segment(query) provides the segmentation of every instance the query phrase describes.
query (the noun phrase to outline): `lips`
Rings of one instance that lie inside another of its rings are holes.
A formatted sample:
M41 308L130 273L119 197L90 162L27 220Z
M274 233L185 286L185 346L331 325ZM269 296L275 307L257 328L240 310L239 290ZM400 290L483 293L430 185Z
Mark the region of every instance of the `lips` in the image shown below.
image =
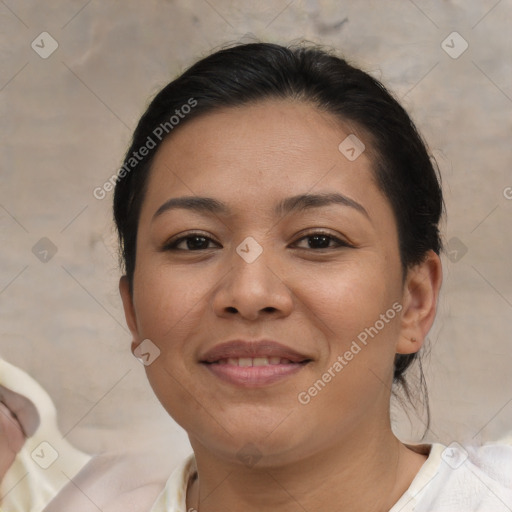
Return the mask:
M300 363L311 360L309 357L279 343L271 340L248 341L242 340L234 340L219 344L208 351L204 355L199 358L201 362L210 364L231 359L243 360L242 366L255 366L253 365L245 364L244 360L250 359L255 360L267 358L271 364L276 364L278 358L294 363Z
M267 385L273 383L298 372L312 360L308 355L303 354L281 344L271 340L248 341L242 340L233 340L218 345L209 350L200 357L200 361L211 373L225 381L245 387L255 387Z
M234 358L220 359L220 360L209 364L226 364L244 367L261 366L284 364L294 364L291 360L277 356L271 356L269 357L244 357Z

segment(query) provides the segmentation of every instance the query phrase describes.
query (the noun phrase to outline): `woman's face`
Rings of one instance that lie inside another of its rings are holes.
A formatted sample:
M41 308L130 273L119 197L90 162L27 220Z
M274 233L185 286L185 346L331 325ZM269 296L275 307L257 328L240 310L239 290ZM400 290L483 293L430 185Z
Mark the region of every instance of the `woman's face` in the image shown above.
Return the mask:
M356 132L367 148L357 159L348 159L337 147L352 132L330 116L304 103L275 100L203 115L178 128L163 144L155 157L139 220L133 293L130 297L125 278L120 285L128 322L134 336L133 350L143 339L142 352L147 353L147 375L155 393L170 415L187 430L194 448L202 446L219 456L233 460L245 451L256 450L270 463L293 460L327 448L343 438L365 437L389 421L389 399L395 353L418 350L406 345L403 316L411 301L409 291L403 286L396 225L390 204L374 182L369 155L370 144L360 132ZM169 200L189 197L189 202L169 204Z

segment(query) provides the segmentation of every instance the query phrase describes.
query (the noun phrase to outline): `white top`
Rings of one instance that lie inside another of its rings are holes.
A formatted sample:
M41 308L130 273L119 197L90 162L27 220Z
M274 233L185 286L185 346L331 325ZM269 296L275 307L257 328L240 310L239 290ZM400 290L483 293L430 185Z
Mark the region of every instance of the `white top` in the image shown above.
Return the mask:
M430 451L429 456L407 490L389 512L512 512L512 444L489 444L478 447L464 447L455 442L446 447L438 442L431 445L418 445L415 449ZM187 512L186 503L186 494L188 483L196 474L196 467L194 455L190 455L177 467L168 480L165 488L153 506L150 512Z

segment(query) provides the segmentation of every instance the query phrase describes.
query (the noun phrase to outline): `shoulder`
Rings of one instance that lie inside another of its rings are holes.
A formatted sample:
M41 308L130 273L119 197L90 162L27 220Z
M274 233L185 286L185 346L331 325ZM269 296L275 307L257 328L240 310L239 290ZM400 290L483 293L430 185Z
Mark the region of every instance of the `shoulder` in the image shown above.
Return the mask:
M512 445L508 439L502 442L479 445L464 445L454 442L447 446L435 443L431 446L430 455L411 485L407 493L408 504L417 512L425 512L433 510L437 512L469 512L478 510L480 512L509 512L512 508Z
M186 500L187 488L191 479L197 475L197 469L194 455L192 454L183 460L173 472L167 481L164 489L159 496L149 512L186 512Z

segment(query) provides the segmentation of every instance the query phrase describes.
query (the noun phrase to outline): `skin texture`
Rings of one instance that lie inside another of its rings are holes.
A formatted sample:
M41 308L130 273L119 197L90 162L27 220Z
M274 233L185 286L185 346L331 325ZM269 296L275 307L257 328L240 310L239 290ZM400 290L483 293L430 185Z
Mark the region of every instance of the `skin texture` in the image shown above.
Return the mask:
M146 338L159 347L160 356L145 369L150 383L167 412L187 431L196 456L199 478L188 489L187 505L203 512L222 510L388 510L404 492L426 458L399 443L390 429L389 404L395 353L417 352L434 320L441 275L440 259L431 251L422 263L402 275L396 225L390 204L373 180L370 142L364 133L305 103L277 100L217 111L190 121L165 140L155 158L139 222L133 295L129 291L126 277L119 283L127 321L134 339L132 351ZM200 355L223 341L238 339L273 339L308 356L312 361L292 376L265 387L246 389L220 380L199 363ZM325 373L365 328L372 326L396 302L403 308L306 406L296 399ZM363 206L368 215L348 206L335 204L279 215L273 211L279 201L292 195L340 192ZM227 204L229 215L171 210L152 218L166 200L182 196L209 196ZM188 251L186 240L174 251L161 249L170 240L199 231L212 240L202 250ZM351 132L366 143L367 150L351 163L337 148ZM253 263L246 263L235 250L247 236L253 237L264 251ZM306 237L321 230L331 236L328 249L319 249ZM249 444L261 459L249 466L236 454ZM337 246L336 238L352 246Z
M16 455L21 449L25 441L25 436L19 423L15 417L4 403L0 402L0 482L2 481L7 471L15 460Z

